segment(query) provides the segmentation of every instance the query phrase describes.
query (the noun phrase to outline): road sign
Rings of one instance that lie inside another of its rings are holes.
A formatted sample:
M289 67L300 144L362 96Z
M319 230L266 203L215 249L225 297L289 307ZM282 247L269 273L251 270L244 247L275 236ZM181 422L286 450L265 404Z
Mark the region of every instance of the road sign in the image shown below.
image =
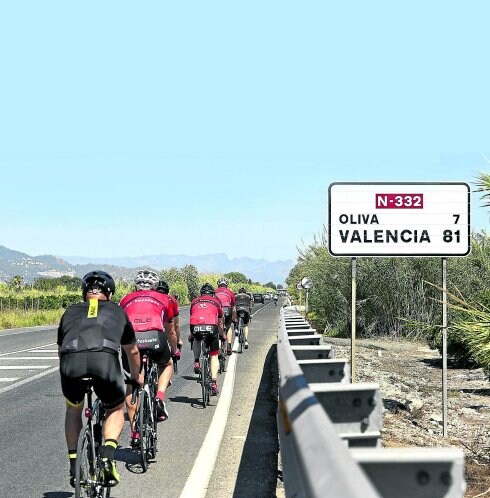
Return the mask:
M298 291L299 290L303 290L303 288L301 284L302 283L298 283L296 287Z
M470 217L470 187L464 182L430 183L359 183L339 182L329 185L328 244L330 253L335 256L462 256L469 254L471 248Z
M300 284L302 288L307 290L311 288L312 284L311 280L307 277L303 277L300 283Z

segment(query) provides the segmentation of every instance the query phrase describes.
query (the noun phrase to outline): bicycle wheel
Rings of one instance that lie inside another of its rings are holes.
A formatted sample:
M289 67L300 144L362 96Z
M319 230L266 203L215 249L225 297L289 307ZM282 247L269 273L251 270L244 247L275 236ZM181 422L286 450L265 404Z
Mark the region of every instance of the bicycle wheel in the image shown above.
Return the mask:
M210 363L210 359L208 356L206 365L207 369L206 378L206 404L210 406L211 386L211 380Z
M156 403L150 400L149 401L149 416L148 425L149 429L148 448L148 459L155 459L157 450L157 410Z
M207 383L208 385L207 372L208 372L207 365L208 360L206 354L201 354L201 379L202 397L203 407L206 408L207 404Z
M239 322L239 332L238 336L239 340L239 353L242 353L243 351L244 337L244 331L243 318L240 317Z
M77 455L75 477L75 498L88 497L92 497L96 496L96 490L94 477L95 475L95 468L93 442L92 434L88 426L81 429L77 445Z
M141 464L143 472L146 472L148 468L148 441L149 431L148 422L149 414L148 407L149 409L148 395L145 390L141 390L139 394L139 405L137 415L140 437L140 456Z

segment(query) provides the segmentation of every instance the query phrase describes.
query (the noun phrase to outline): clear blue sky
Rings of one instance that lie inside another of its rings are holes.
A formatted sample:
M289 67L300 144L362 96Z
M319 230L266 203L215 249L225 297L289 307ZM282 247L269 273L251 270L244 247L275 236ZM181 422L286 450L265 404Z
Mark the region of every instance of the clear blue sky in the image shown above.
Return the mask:
M130 256L154 254L203 254L222 251L231 257L244 256L274 260L296 258L298 246L310 243L326 221L327 186L334 181L467 181L471 186L477 174L490 168L483 155L490 158L490 94L489 89L490 3L486 1L382 2L273 2L156 2L63 2L2 2L0 9L0 149L2 226L0 244L33 255ZM480 207L479 194L473 194L472 225L477 230L487 227L490 210Z

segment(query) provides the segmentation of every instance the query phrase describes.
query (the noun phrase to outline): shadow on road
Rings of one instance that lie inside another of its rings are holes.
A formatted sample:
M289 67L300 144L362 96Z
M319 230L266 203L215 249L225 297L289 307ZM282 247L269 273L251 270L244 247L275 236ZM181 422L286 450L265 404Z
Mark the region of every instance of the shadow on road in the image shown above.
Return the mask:
M278 376L276 345L274 343L267 354L246 440L244 446L237 477L233 498L268 497L276 497L276 488L278 473L278 453L279 449L276 420L277 402Z
M74 493L70 492L47 492L43 494L42 498L68 498L74 496Z
M203 405L201 400L197 398L192 398L185 396L176 396L174 397L169 397L168 399L173 402L182 403L186 403L197 409L204 409ZM211 407L216 406L212 402L209 406Z

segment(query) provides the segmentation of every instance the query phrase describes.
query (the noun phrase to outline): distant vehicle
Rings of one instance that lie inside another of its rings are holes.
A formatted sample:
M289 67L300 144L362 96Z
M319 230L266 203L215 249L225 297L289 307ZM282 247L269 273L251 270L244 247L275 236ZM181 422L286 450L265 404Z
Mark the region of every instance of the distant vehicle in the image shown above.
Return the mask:
M259 293L254 293L253 296L254 302L257 303L265 303L264 295Z

